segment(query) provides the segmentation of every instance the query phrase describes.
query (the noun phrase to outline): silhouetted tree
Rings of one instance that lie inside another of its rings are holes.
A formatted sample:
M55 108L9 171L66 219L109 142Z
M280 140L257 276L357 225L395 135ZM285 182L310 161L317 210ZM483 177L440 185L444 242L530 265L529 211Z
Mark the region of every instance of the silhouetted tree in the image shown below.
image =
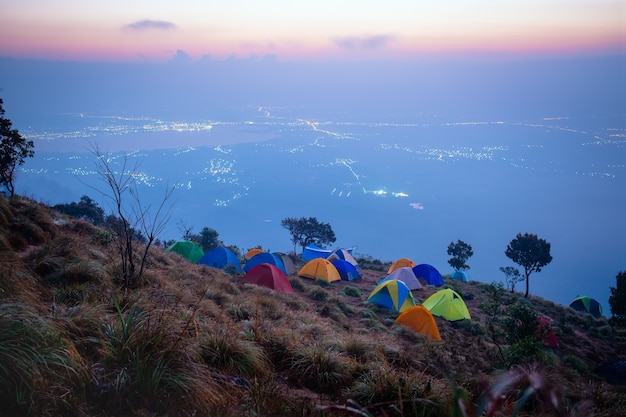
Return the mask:
M511 293L513 293L516 284L524 279L520 274L519 270L514 267L508 266L506 267L500 267L500 271L504 273L507 286L510 290Z
M513 261L524 268L524 274L526 282L526 289L525 296L527 299L529 292L529 277L532 272L540 272L543 267L551 262L552 258L550 254L550 243L543 239L538 238L537 235L526 233L524 234L518 233L514 239L509 243L505 251L505 255Z
M469 258L473 255L473 251L471 245L461 240L457 240L457 242L451 242L447 249L447 254L453 256L447 262L456 270L463 270L470 269L470 266L466 263Z
M105 217L104 211L96 202L86 195L83 195L78 203L74 202L67 204L58 204L52 207L62 213L78 218L89 220L95 225L100 225L104 223Z
M193 242L202 247L202 248L205 253L213 249L224 245L219 239L219 233L214 229L208 227L204 227L199 234L189 234L189 240Z
M610 287L611 294L609 297L609 303L612 315L611 320L612 324L622 326L626 326L626 271L622 271L617 274L616 279L616 287Z
M139 284L147 263L147 257L149 249L157 237L164 229L169 219L170 211L166 204L172 195L173 188L166 187L164 196L160 203L155 209L142 203L138 193L136 179L139 169L139 165L130 166L128 155L114 159L101 152L96 145L92 145L92 151L96 158L96 170L101 179L106 183L108 190L101 190L91 186L110 201L114 214L107 216L105 223L116 233L116 241L121 263L121 280L123 287L135 287ZM139 243L144 243L143 247L139 247Z
M19 133L17 129L13 129L11 120L4 117L5 111L3 107L3 101L0 97L0 185L4 187L11 197L15 192L14 181L16 168L24 164L25 158L34 157L34 146L33 141L28 141Z
M336 238L334 232L329 224L320 222L314 217L305 218L286 218L281 221L281 226L287 229L291 236L291 241L294 246L294 254L296 251L296 246L300 244L303 248L309 245L313 244L323 248L327 245L335 242Z

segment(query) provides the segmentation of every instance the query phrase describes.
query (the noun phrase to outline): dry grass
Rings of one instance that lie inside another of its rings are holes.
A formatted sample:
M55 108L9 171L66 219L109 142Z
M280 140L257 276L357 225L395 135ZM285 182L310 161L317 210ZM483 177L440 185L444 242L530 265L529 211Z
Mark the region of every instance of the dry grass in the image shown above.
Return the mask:
M626 408L623 393L594 376L593 369L618 355L611 343L614 332L605 319L598 320L535 297L522 301L552 323L562 348L555 350L542 348L541 367L508 375L487 332L486 314L478 307L489 295L487 284L445 281L459 293L474 295L466 301L473 318L471 322L452 323L436 318L443 341L437 343L395 324L396 313L365 301L378 281L384 277L388 266L374 261L363 267L363 279L349 283L341 281L330 284L290 276L294 294L284 294L243 282L242 277L191 263L153 247L148 254L149 268L139 289L122 289L113 282L118 269L108 233L86 222L51 214L49 209L25 198L0 199L0 376L3 386L1 415L74 415L78 416L147 415L189 416L194 415L405 416L450 415L463 398L467 399L466 415L473 415L472 404L505 386L508 400L496 412L510 416L521 390L539 375L547 388L536 393L558 392L560 404L569 414L607 416ZM542 411L542 397L524 402L520 416ZM428 287L413 292L417 301L421 302L439 288ZM506 293L505 302L514 302L519 296Z

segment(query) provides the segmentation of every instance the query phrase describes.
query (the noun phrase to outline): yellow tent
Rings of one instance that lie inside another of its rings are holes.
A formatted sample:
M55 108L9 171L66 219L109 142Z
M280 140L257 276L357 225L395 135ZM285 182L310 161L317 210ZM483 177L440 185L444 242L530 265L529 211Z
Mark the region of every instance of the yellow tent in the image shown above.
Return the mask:
M314 279L324 280L330 282L341 280L339 273L333 264L325 258L316 258L306 263L298 273L299 276Z
M429 310L422 306L414 306L407 309L396 318L396 322L405 326L413 330L418 333L423 334L429 337L433 340L441 340L437 325L432 314L431 314Z
M416 264L411 260L407 258L400 258L395 261L390 267L387 272L388 275L395 271L396 270L402 267L408 267L412 268L416 266Z
M433 294L423 302L423 306L429 310L431 314L453 321L465 319L472 319L466 305L460 295L451 289L443 289Z

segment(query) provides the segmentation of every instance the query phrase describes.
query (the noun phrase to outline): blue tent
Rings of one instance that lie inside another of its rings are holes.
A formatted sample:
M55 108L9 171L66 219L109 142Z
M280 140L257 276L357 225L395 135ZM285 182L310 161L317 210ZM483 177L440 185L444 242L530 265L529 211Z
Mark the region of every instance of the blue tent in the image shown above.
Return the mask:
M465 271L459 270L452 272L451 277L452 279L459 280L464 282L468 282L469 280L468 274Z
M242 273L243 271L240 263L237 257L234 252L227 248L222 247L218 247L211 250L206 253L198 262L198 264L202 264L213 267L221 269L229 269L230 267L234 268L237 272Z
M376 286L368 298L368 301L373 303L396 311L401 312L411 307L417 305L411 291L402 281L394 280L385 280Z
M437 269L431 265L427 264L420 264L412 268L416 277L425 280L429 285L440 286L444 284L443 278Z
M349 262L343 259L339 259L332 262L333 266L337 269L342 280L347 281L353 281L362 277L356 267Z
M305 247L301 256L302 260L309 261L318 258L327 258L336 251L324 249L316 245L312 244ZM351 255L354 248L344 249L347 253ZM328 261L332 261L332 259Z
M263 263L267 263L273 265L277 267L286 275L288 275L282 259L272 253L268 252L263 252L255 255L247 261L243 268L246 273L256 266Z
M315 245L307 245L303 250L302 256L302 260L309 261L318 258L325 258L329 256L332 252L331 250L326 250L319 247Z

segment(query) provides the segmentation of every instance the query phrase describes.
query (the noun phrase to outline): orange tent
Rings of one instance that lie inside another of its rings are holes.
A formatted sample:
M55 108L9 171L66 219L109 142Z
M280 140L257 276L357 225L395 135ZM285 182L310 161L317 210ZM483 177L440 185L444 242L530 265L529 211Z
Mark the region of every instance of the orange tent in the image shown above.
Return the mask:
M416 264L411 260L407 258L400 258L395 261L390 267L387 272L388 275L395 271L396 270L402 267L408 267L412 268L416 266Z
M260 253L261 253L265 252L261 249L259 248L252 248L254 249L250 249L244 256L245 259L248 260L250 259L254 256Z
M331 262L324 258L316 258L306 263L298 273L299 276L314 279L324 280L330 282L341 280L340 274Z
M433 340L441 340L437 325L432 314L431 314L429 310L422 306L414 306L407 309L396 318L396 322L401 324L413 330L418 333L426 335Z

